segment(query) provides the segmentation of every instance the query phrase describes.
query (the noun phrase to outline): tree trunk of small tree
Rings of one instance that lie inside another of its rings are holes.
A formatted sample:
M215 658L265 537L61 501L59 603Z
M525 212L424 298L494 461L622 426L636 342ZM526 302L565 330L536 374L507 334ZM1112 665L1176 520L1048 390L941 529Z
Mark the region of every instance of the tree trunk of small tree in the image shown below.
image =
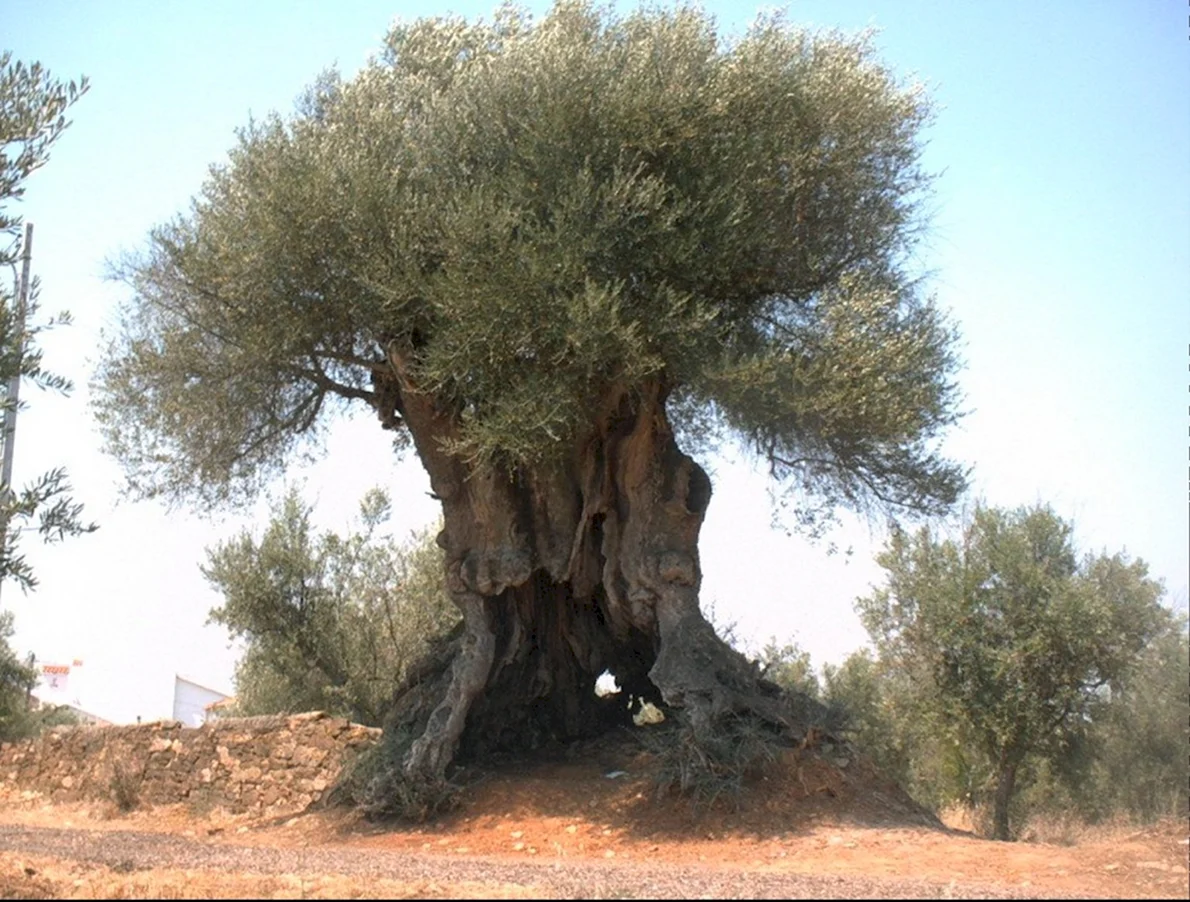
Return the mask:
M1006 841L1010 840L1009 817L1009 805L1014 791L1017 772L1017 764L1001 760L993 801L993 840Z
M410 671L395 697L388 729L404 739L401 766L405 780L441 785L453 761L596 735L631 719L625 695L682 711L697 734L711 731L722 717L752 715L788 742L804 735L778 687L759 678L758 668L720 639L700 612L698 535L712 492L707 474L677 447L665 412L665 389L657 384L610 394L592 429L565 457L531 469L472 468L442 446L457 435L456 418L413 384L401 354L392 351L393 411L379 410L382 420L405 422L443 508L444 528L437 541L445 549L446 585L463 618L462 629ZM624 693L601 700L594 692L596 679L607 669L614 674Z

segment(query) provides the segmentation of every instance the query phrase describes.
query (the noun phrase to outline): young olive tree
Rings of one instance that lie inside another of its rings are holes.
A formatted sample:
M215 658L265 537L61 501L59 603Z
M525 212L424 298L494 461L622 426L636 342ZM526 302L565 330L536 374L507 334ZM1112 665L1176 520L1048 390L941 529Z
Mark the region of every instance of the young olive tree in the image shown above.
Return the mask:
M1059 750L1063 733L1081 731L1106 689L1129 673L1152 638L1169 626L1170 614L1159 604L1163 586L1147 577L1147 566L1122 554L1076 557L1069 526L1045 506L1008 511L979 506L957 540L944 537L925 527L913 536L897 529L878 560L887 573L887 585L856 604L883 663L915 678L916 701L978 753L993 781L993 831L996 839L1009 839L1009 808L1020 771L1029 756Z
M0 612L0 741L6 742L21 738L28 732L27 725L31 717L30 706L30 695L37 681L38 673L29 661L21 661L9 644L13 629L12 625L13 617L10 611Z
M1185 818L1190 811L1190 689L1190 641L1184 614L1172 620L1147 646L1133 670L1125 679L1113 684L1108 702L1102 706L1088 740L1095 759L1085 783L1093 787L1094 796L1085 806L1093 816L1105 816L1123 811L1136 820L1149 821L1165 817Z
M817 700L821 695L821 688L809 654L796 643L788 642L783 645L778 645L776 637L772 637L761 651L757 661L764 678L787 691L797 692Z
M841 711L845 718L844 731L865 754L869 755L884 774L897 781L919 801L932 801L918 780L913 754L916 750L914 727L929 728L912 708L913 695L908 681L899 674L889 672L864 648L851 653L838 667L827 663L823 669L823 696L827 703Z
M48 161L50 149L69 124L64 113L89 87L86 79L65 84L54 79L38 62L30 65L13 60L10 51L0 52L0 385L6 390L2 413L5 443L13 441L10 421L19 406L10 389L22 379L46 390L70 393L71 381L44 369L35 338L48 328L70 322L66 312L44 323L36 323L38 286L32 278L24 293L20 291L22 257L29 239L28 231L22 237L22 219L9 208L24 195L26 178ZM37 585L34 573L19 550L19 536L27 523L36 521L36 529L47 543L96 529L94 525L81 522L82 505L73 501L65 469L55 467L18 491L6 484L0 484L0 583L11 579L27 591Z
M308 510L294 489L283 498L259 542L246 532L209 550L203 571L210 584L224 596L224 603L211 611L210 620L226 626L233 637L246 640L245 652L236 669L237 713L245 715L324 710L373 726L380 725L397 683L433 639L450 631L458 618L442 584L441 551L426 532L404 547L377 532L389 514L389 500L381 490L370 491L361 504L361 530L342 537L332 532L314 535Z
M782 742L802 735L777 689L717 636L699 609L698 533L712 495L710 478L682 447L706 435L731 436L751 446L798 499L803 519L814 529L839 505L914 513L945 510L965 484L963 470L935 453L934 439L956 416L954 332L907 269L927 177L919 165L919 136L930 115L925 98L879 63L866 39L807 32L764 18L736 41L722 41L705 13L687 8L612 15L580 2L560 2L538 22L505 6L491 23L430 18L394 27L380 56L351 80L324 75L290 116L251 123L185 214L152 232L149 250L122 266L133 300L98 375L98 413L137 491L216 504L249 497L344 403L362 403L422 460L443 510L446 585L466 624L458 640L424 668L401 702L409 743L393 758L407 781L439 782L456 758L597 734L628 716L594 696L594 680L610 668L625 691L680 713L700 734L733 717L755 718Z

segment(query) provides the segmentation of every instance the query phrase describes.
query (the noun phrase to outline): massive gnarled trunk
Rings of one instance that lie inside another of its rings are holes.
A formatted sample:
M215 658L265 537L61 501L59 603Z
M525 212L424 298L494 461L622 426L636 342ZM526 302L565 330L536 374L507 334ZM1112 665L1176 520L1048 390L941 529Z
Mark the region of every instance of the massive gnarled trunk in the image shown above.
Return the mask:
M382 419L408 427L443 509L445 527L438 539L445 551L447 587L463 616L462 632L410 674L395 698L393 725L411 737L402 765L406 778L440 782L455 759L594 735L629 719L624 697L600 699L593 692L598 675L610 668L626 694L684 711L694 729L709 729L716 719L734 713L755 715L779 733L795 738L798 732L776 687L758 678L756 667L718 638L699 610L698 534L712 493L708 476L676 443L665 412L665 389L659 384L610 392L589 433L560 461L511 472L471 467L442 447L458 433L455 419L412 381L401 354L391 351L391 388L392 408L379 410Z

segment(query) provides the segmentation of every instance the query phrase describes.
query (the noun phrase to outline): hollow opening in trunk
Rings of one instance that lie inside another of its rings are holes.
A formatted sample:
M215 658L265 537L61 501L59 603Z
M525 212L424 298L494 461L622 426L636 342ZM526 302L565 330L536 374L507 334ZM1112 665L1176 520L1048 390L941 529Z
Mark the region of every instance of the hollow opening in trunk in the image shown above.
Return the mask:
M632 722L638 727L662 722L666 719L662 708L655 702L640 696L625 693L611 670L605 670L596 681L594 691L597 698L603 699L617 697L624 705L626 710L630 713Z
M570 582L556 581L543 569L535 571L528 580L486 600L489 623L495 636L495 654L484 692L474 700L460 744L459 760L476 760L493 753L505 754L529 751L597 736L620 726L633 726L633 716L646 701L659 707L662 697L647 675L656 658L655 637L639 629L613 627L607 608L608 601L600 584L585 595L576 595ZM595 690L602 679L605 686L610 679L619 688L615 694L601 694Z

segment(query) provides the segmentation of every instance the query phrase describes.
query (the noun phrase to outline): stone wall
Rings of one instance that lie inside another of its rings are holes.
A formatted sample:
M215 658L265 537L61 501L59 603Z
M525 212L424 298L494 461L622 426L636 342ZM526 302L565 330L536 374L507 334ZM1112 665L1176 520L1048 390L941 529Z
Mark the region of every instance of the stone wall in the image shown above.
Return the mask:
M0 744L0 782L8 792L33 792L52 801L110 800L124 806L188 802L205 807L283 816L301 812L324 797L345 764L379 738L381 731L316 712L296 715L225 719L194 729L172 720L132 726L83 726L55 728L30 741Z

